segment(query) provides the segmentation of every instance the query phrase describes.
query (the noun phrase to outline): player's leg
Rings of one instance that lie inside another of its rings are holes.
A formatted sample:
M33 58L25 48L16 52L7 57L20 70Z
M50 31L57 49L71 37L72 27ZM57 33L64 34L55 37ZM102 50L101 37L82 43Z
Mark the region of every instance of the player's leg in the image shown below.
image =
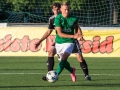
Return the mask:
M58 74L59 75L65 67L67 62L67 58L69 57L69 53L65 52L66 53L63 53L61 60L56 71ZM73 70L68 70L71 71ZM70 69L71 69L71 68L70 67Z
M54 66L54 55L56 54L56 50L54 45L52 45L48 53L48 57L47 64L48 71L49 71L53 70ZM41 78L45 81L47 81L46 76L44 76Z
M56 50L58 55L62 55L62 57L60 63L59 62L58 67L56 71L58 74L59 75L65 67L71 74L72 80L74 83L76 80L75 72L75 68L72 68L67 60L70 55L72 52L72 50L74 46L74 44L69 43L71 44L68 43L66 44L56 44Z
M54 66L54 56L56 53L56 51L55 46L51 46L51 47L48 53L48 58L47 63L48 71L49 71L53 70Z
M80 66L82 69L85 75L86 80L91 80L91 76L90 78L89 73L88 66L84 58L83 58L82 54L77 53L76 55L77 59L80 64Z
M77 53L75 54L77 58L77 59L80 64L80 66L82 69L85 75L86 80L91 80L91 77L89 75L88 66L84 58L83 57L82 52L80 48L80 47L79 43L76 39L74 49L73 48L73 53Z

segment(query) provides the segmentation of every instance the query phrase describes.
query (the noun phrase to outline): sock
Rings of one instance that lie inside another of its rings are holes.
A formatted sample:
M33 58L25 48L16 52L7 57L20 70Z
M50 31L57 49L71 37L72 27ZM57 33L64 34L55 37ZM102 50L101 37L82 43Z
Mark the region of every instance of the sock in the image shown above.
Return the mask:
M67 60L65 67L71 74L73 70L71 66L70 68L70 64Z
M53 70L54 66L54 57L48 57L47 65L48 69L48 71L49 71Z
M67 60L61 60L61 62L59 63L56 71L58 74L59 75L65 67L66 65Z
M80 62L80 66L82 69L86 77L87 74L88 76L88 68L85 60L82 61L84 62Z

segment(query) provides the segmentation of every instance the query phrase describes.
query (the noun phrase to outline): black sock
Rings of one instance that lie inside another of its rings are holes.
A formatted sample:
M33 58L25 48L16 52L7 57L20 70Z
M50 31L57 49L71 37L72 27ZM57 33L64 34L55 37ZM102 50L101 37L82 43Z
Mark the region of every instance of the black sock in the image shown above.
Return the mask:
M48 69L48 71L49 71L53 70L54 66L54 57L48 57L47 65Z
M86 77L87 74L88 76L88 67L85 60L82 61L84 62L80 62L80 66L82 69Z

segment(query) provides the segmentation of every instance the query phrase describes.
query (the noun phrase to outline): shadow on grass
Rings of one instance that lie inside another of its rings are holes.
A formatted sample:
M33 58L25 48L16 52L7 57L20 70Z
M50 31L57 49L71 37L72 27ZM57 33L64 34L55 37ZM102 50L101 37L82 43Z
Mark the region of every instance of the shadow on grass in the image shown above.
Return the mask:
M59 88L68 86L71 87L79 87L77 86L82 87L82 86L89 87L110 87L108 88L113 87L119 87L120 85L120 83L116 84L110 83L112 84L83 84L85 85L81 84L76 84L62 85L55 85L57 84L53 85L49 85L35 86L0 86L0 88L37 88L44 87L42 88L46 87L45 88L49 87L53 87L57 88L61 87Z

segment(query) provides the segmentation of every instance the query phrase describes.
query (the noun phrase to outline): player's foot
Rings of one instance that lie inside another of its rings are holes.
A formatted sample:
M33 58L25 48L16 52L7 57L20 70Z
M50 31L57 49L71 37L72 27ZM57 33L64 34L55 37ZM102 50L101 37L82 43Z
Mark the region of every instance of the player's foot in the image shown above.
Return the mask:
M47 79L45 75L44 77L43 75L42 80L47 81Z
M86 78L85 79L89 81L91 81L91 77L88 75L84 77Z
M72 70L73 68L73 72L70 74L73 82L76 82L76 77L75 72L76 70L73 66Z

